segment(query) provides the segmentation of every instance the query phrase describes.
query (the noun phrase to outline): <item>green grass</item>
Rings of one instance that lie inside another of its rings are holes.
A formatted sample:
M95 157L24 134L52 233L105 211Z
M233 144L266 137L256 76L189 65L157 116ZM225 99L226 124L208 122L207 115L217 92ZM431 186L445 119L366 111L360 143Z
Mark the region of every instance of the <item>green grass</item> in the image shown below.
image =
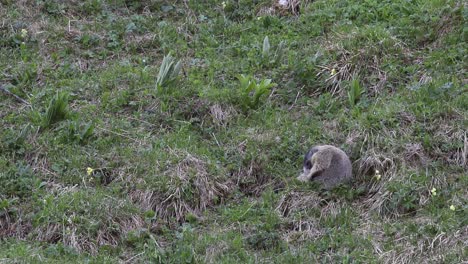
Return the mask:
M112 263L121 262L162 263L460 263L467 260L467 131L468 95L466 87L466 5L461 1L324 1L302 1L299 16L264 13L272 1L221 1L117 1L97 0L75 1L0 1L0 86L29 102L25 105L6 93L0 94L0 263ZM294 180L302 169L302 156L311 145L324 143L339 146L351 156L355 177L354 183L325 192ZM159 70L167 53L180 62L181 71L163 75Z

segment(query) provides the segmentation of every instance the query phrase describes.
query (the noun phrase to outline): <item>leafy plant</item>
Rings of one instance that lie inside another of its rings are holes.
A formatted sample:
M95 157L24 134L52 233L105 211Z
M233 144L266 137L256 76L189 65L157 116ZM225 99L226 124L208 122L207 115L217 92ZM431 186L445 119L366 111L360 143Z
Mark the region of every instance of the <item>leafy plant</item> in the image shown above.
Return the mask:
M260 100L263 94L267 94L270 90L276 83L271 83L271 79L265 79L258 83L255 80L251 75L244 75L242 74L237 77L239 79L240 85L239 89L241 96L241 105L244 111L248 109L256 109L260 104Z
M252 248L258 250L281 250L282 246L281 243L282 241L278 233L273 231L274 232L268 232L260 231L246 238L246 243Z
M30 166L22 161L14 164L5 170L0 173L0 180L2 183L0 186L0 194L3 195L13 197L25 197L30 196L33 188L38 184L38 180L35 176Z
M41 128L48 128L52 125L63 120L67 119L69 115L68 102L68 93L64 92L57 92L55 96L51 99L49 105L46 110L46 113L41 116Z
M389 182L387 188L389 192L387 200L385 202L384 210L381 211L388 216L397 216L403 214L412 212L416 210L419 206L419 201L418 197L420 196L419 192L421 191L415 186L411 186L416 183L406 182L408 183L396 182Z
M275 50L273 50L270 44L268 36L265 36L263 43L262 52L262 61L263 65L267 66L271 66L278 65L281 61L284 55L285 45L284 41L281 41L278 45Z
M3 143L6 148L18 151L24 144L26 140L32 129L32 126L29 124L24 125L21 130L5 130L5 135L2 139Z
M158 92L159 93L163 93L168 91L168 87L174 83L177 79L181 69L181 61L176 62L175 58L171 56L170 52L168 55L164 57L157 77L156 84L156 88Z
M351 107L354 107L360 99L361 95L364 93L364 89L363 88L360 84L358 79L353 79L351 82L350 89L348 92L348 99Z
M263 43L262 54L263 57L266 58L264 57L268 58L270 54L270 50L271 46L270 45L268 36L265 36Z
M24 86L28 86L34 83L37 77L37 64L35 63L26 63L20 67L14 72L13 79L13 84L18 85ZM29 59L28 50L26 49L24 44L22 44L21 47L21 54L23 61L28 61Z
M95 126L92 122L86 123L83 125L76 121L69 121L67 125L68 134L66 135L68 136L67 140L73 141L77 141L79 143L83 143L93 136Z
M226 4L225 5L223 9L227 18L231 20L240 22L253 17L256 9L256 5L258 1L244 0L240 0L238 1L222 1Z

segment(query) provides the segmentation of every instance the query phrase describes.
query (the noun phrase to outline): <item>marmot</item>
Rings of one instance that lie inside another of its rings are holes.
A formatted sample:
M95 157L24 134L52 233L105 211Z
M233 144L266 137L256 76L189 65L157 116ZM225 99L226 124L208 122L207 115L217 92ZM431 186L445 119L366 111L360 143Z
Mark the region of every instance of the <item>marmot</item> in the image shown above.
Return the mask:
M303 173L297 177L298 179L305 182L313 180L320 183L324 189L330 189L342 183L345 183L350 181L352 177L352 167L351 162L345 152L338 148L330 145L318 145L309 150L309 152L305 154L303 166Z

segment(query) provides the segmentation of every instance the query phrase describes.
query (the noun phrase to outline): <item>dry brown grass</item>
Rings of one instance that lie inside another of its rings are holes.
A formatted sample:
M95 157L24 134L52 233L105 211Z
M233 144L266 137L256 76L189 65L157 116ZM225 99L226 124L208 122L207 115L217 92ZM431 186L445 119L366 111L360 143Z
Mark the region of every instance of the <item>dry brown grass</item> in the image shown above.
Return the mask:
M360 158L354 162L357 164L357 178L362 177L367 178L370 176L374 176L376 171L378 171L384 175L387 173L395 173L396 166L395 157L388 156L384 153L379 153L375 150L369 150L364 153L362 153Z
M109 246L114 247L119 246L125 236L131 231L142 229L145 225L144 220L139 216L132 216L123 218L115 217L108 219L108 222L102 224L95 234L84 231L82 226L69 222L66 224L52 223L33 229L29 235L37 241L44 241L50 243L55 243L60 242L67 246L73 248L79 252L87 252L93 254L98 254L98 249L102 246Z
M197 217L201 217L204 211L211 206L222 201L232 190L232 182L228 180L223 180L216 176L209 173L206 162L194 156L187 154L188 155L176 165L170 168L164 173L162 177L167 177L167 182L164 191L146 190L137 189L130 192L129 196L137 205L145 210L152 210L156 212L158 217L166 221L169 221L174 218L179 222L185 220L186 216L190 214Z
M232 177L241 192L248 195L259 196L263 193L266 189L271 188L276 191L282 189L285 184L281 179L276 178L269 174L265 170L265 163L268 161L262 161L256 158L250 160L248 165L241 168L237 171L233 173Z
M359 38L361 33L356 31L353 31L347 34L339 34L335 33L332 37L323 39L321 45L327 53L339 54L336 60L332 61L328 64L324 65L319 65L320 69L317 76L324 80L327 86L326 90L334 94L343 94L346 82L350 81L356 77L360 77L367 91L367 95L374 96L383 90L389 81L387 72L384 71L382 66L384 58L392 55L392 51L385 51L385 49L373 45L357 47L346 47L343 43L351 42L355 39ZM402 50L406 53L411 54L410 50L406 48L404 44L399 41L395 38L390 38L393 43L392 49L397 50Z
M396 244L395 248L381 253L380 256L380 260L384 263L394 264L399 263L446 263L447 253L450 252L453 254L463 254L464 249L468 246L467 242L468 234L468 228L465 228L449 235L442 232L432 237L422 237L415 242L413 237L408 236L404 236L396 240Z
M414 164L416 166L425 166L427 163L428 158L427 158L423 147L421 143L407 143L406 145L405 143L403 157L406 162L410 164Z
M32 240L50 243L56 243L60 242L74 249L78 252L86 252L92 254L97 254L100 247L104 245L114 247L119 246L127 234L132 231L141 229L147 226L144 220L138 215L119 215L114 203L104 200L100 205L103 216L98 219L85 219L89 216L81 215L83 212L68 211L60 218L67 217L66 221L50 221L47 223L33 224L32 220L30 216L24 215L20 212L16 212L14 217L7 213L0 216L0 238L5 238L10 237L22 240L27 238ZM84 219L100 226L97 230L93 231L80 220L77 221L73 219Z
M347 208L352 208L359 217L359 226L352 232L357 237L362 237L370 240L379 262L386 263L445 263L448 251L459 255L467 245L468 231L467 226L450 235L441 231L433 236L427 233L421 233L421 237L417 238L410 236L403 230L396 229L393 239L384 233L384 224L391 225L395 223L391 218L387 218L388 213L381 214L380 221L376 221L374 212L385 209L385 204L378 204L389 198L391 194L383 192L375 195L371 193L359 199L355 199L351 204L338 200L331 200L325 201L318 193L292 191L283 195L276 209L283 219L284 223L282 231L282 237L293 249L296 242L302 243L321 239L326 234L326 230L321 226L320 219L333 218ZM438 225L436 221L431 218L419 216L413 220L420 226ZM310 209L319 210L320 214L319 218L311 216ZM323 252L321 259L326 258L332 252ZM389 243L388 239L392 239L392 247L384 247ZM377 159L371 164L381 164L382 160ZM387 170L387 173L395 173L394 169ZM392 210L393 215L399 213ZM396 216L401 217L402 213ZM387 177L397 177L393 175Z
M305 216L307 211L314 208L319 208L322 200L316 193L293 191L291 192L284 194L281 198L276 209L277 212L284 218L286 223L282 232L283 240L289 243L292 242L302 242L317 239L323 235L323 230L319 229L318 219Z
M440 124L436 127L434 127L434 136L441 143L432 145L431 154L430 152L431 157L435 160L440 159L449 164L462 167L467 168L468 164L467 162L468 156L468 147L467 130L460 127L452 123L461 122L465 122L462 120L467 120L462 117L457 117L455 118L449 118L450 122L444 121L441 120ZM454 143L458 143L456 147L447 147L454 144Z
M13 216L11 212L5 210L0 213L0 238L12 237L23 238L28 234L29 234L32 228L32 223L28 221L24 221L21 217L17 218ZM18 214L18 212L15 213Z
M318 208L322 200L316 193L310 192L291 191L283 195L280 200L276 209L283 217L287 217L292 214L299 212L304 211L311 208Z
M214 123L219 126L226 127L227 124L238 114L236 110L231 106L232 107L226 106L224 106L220 104L215 104L211 106L210 107L210 114L212 118Z

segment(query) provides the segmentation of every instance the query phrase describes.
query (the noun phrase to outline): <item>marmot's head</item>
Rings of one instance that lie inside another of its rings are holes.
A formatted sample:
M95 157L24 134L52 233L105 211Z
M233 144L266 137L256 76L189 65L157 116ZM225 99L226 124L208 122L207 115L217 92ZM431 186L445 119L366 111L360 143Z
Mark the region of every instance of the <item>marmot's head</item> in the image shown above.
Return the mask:
M312 163L312 159L313 155L319 151L318 147L314 147L311 149L305 154L303 164L303 174L305 174L307 175L310 171L313 165Z

